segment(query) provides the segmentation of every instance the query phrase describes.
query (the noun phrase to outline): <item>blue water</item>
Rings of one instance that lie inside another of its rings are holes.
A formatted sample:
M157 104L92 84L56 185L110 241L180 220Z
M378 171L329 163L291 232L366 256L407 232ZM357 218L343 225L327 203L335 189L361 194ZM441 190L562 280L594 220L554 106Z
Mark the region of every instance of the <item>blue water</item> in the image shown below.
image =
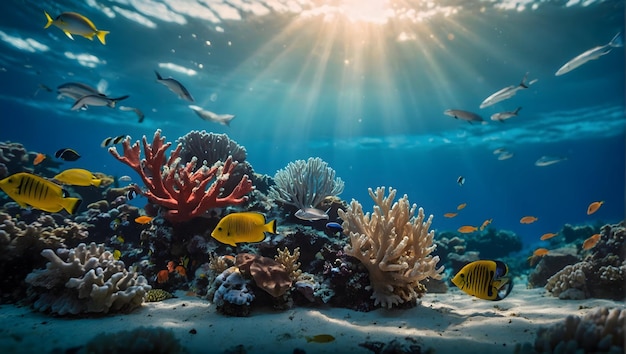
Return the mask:
M292 161L319 155L345 180L344 200L357 199L371 210L367 187L392 186L435 217L432 227L439 231L454 230L463 225L477 225L493 217L493 227L516 231L529 245L545 232L556 232L565 224L616 222L624 218L625 190L625 63L624 48L619 48L564 75L553 76L559 66L588 49L608 43L615 34L624 30L624 1L525 1L516 8L511 1L438 1L428 12L425 1L382 2L396 14L370 23L371 16L350 16L367 6L348 7L349 1L328 1L325 8L305 0L290 9L276 5L297 2L256 0L258 16L236 4L207 5L203 2L138 1L30 1L4 0L0 17L0 100L3 112L0 139L20 142L29 150L52 154L61 147L73 147L83 158L70 165L117 175L135 173L114 159L99 144L105 137L123 134L152 137L158 127L171 142L193 129L225 133L247 149L249 160L256 172L271 175ZM38 88L40 84L53 88L70 81L86 82L111 96L131 95L122 105L140 108L147 116L140 124L133 113L98 106L71 112L72 102ZM73 42L54 26L45 29L44 9L54 17L64 11L77 11L91 19L98 28L110 31L106 45L77 36ZM154 70L179 80L191 91L197 105L214 112L236 114L229 127L201 120L182 101L155 80ZM518 84L526 72L538 82L507 100L480 110L481 100L504 87ZM442 114L450 107L479 113L488 124L472 124ZM492 113L523 107L519 116L501 123L488 120ZM568 158L552 166L538 167L533 163L544 154ZM585 215L588 204L601 199L606 202L595 215ZM492 151L503 146L515 156L500 162ZM442 217L462 202L468 205L453 219ZM519 219L529 214L540 219L532 225L520 225ZM466 176L466 183L460 187L456 182L458 175ZM200 6L191 12L184 6Z

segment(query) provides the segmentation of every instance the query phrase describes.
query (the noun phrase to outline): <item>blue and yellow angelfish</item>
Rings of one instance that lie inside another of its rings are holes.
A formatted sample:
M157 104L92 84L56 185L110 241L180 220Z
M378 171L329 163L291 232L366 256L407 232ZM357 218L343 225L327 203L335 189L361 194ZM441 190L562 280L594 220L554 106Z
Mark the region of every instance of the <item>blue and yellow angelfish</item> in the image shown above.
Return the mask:
M508 276L508 268L506 264L500 261L494 260L478 260L470 263L464 266L454 277L451 281L460 289L466 293L481 299L497 301L505 298L511 291L513 287L513 283Z

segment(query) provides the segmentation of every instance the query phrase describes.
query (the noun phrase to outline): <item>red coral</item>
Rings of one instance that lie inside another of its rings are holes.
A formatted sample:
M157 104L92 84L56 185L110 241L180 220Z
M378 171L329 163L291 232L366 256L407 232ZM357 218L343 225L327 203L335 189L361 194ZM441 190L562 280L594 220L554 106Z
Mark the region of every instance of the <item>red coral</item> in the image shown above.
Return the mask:
M224 184L228 181L237 163L232 161L232 155L222 164L216 164L211 167L204 166L195 171L196 158L184 165L178 164L181 144L172 152L166 162L165 152L171 146L171 142L165 143L165 138L161 138L161 130L156 130L151 146L147 141L147 137L143 136L143 147L145 158L140 160L141 149L138 141L131 146L129 137L123 141L123 156L120 156L115 147L109 148L109 152L118 160L128 165L139 174L148 190L143 191L136 185L135 190L147 197L149 201L165 208L164 217L171 222L184 222L201 215L211 208L216 208L243 203L247 199L246 194L254 189L247 175L243 176L237 185L229 195L220 198L220 193Z

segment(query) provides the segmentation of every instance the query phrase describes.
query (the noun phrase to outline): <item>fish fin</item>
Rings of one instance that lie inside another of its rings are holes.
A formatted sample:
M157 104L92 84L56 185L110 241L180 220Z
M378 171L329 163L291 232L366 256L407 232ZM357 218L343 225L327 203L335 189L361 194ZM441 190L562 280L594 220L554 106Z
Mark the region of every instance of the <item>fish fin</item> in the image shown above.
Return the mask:
M505 120L501 119L497 119L499 122L504 123L505 123Z
M45 29L52 25L54 21L49 14L45 11L44 12L44 13L47 19L47 23L44 28Z
M104 45L106 45L105 36L110 33L109 31L99 30L96 33L96 35L100 42Z
M159 73L155 70L154 72L155 72L157 79L158 80L163 80L163 79Z
M62 203L63 209L65 209L68 213L73 214L76 212L80 205L82 201L81 199L77 198L73 198L69 197L71 198L64 198L62 199Z
M619 33L615 35L613 39L610 41L608 45L611 47L622 47L623 45L623 37L621 32L619 32Z
M266 225L266 231L270 232L270 233L274 234L278 233L276 231L276 219L272 220L268 223Z
M83 37L88 39L92 41L93 41L93 36L94 38L95 33L91 33L91 34L82 35Z
M67 37L71 39L71 40L75 40L74 39L71 33L67 31L63 31Z
M524 76L519 85L520 86L524 88L528 88L528 84L526 83L527 79L529 73L527 72Z
M101 184L102 180L100 179L92 179L91 184L96 187L99 187Z

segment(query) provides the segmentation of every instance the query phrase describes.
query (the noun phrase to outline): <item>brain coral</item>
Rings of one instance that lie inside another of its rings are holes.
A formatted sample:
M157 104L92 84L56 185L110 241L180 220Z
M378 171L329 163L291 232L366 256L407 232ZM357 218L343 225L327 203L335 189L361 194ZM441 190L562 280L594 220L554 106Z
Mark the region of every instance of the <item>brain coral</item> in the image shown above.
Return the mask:
M26 277L26 282L30 285L29 294L34 301L33 306L36 310L44 312L48 311L59 315L87 313L107 313L111 311L128 311L140 306L143 302L147 291L151 289L146 279L142 276L133 271L128 271L122 261L115 260L111 252L104 250L104 245L92 243L88 245L82 243L73 249L60 248L55 252L50 249L45 249L40 253L49 261L45 269L35 270Z

